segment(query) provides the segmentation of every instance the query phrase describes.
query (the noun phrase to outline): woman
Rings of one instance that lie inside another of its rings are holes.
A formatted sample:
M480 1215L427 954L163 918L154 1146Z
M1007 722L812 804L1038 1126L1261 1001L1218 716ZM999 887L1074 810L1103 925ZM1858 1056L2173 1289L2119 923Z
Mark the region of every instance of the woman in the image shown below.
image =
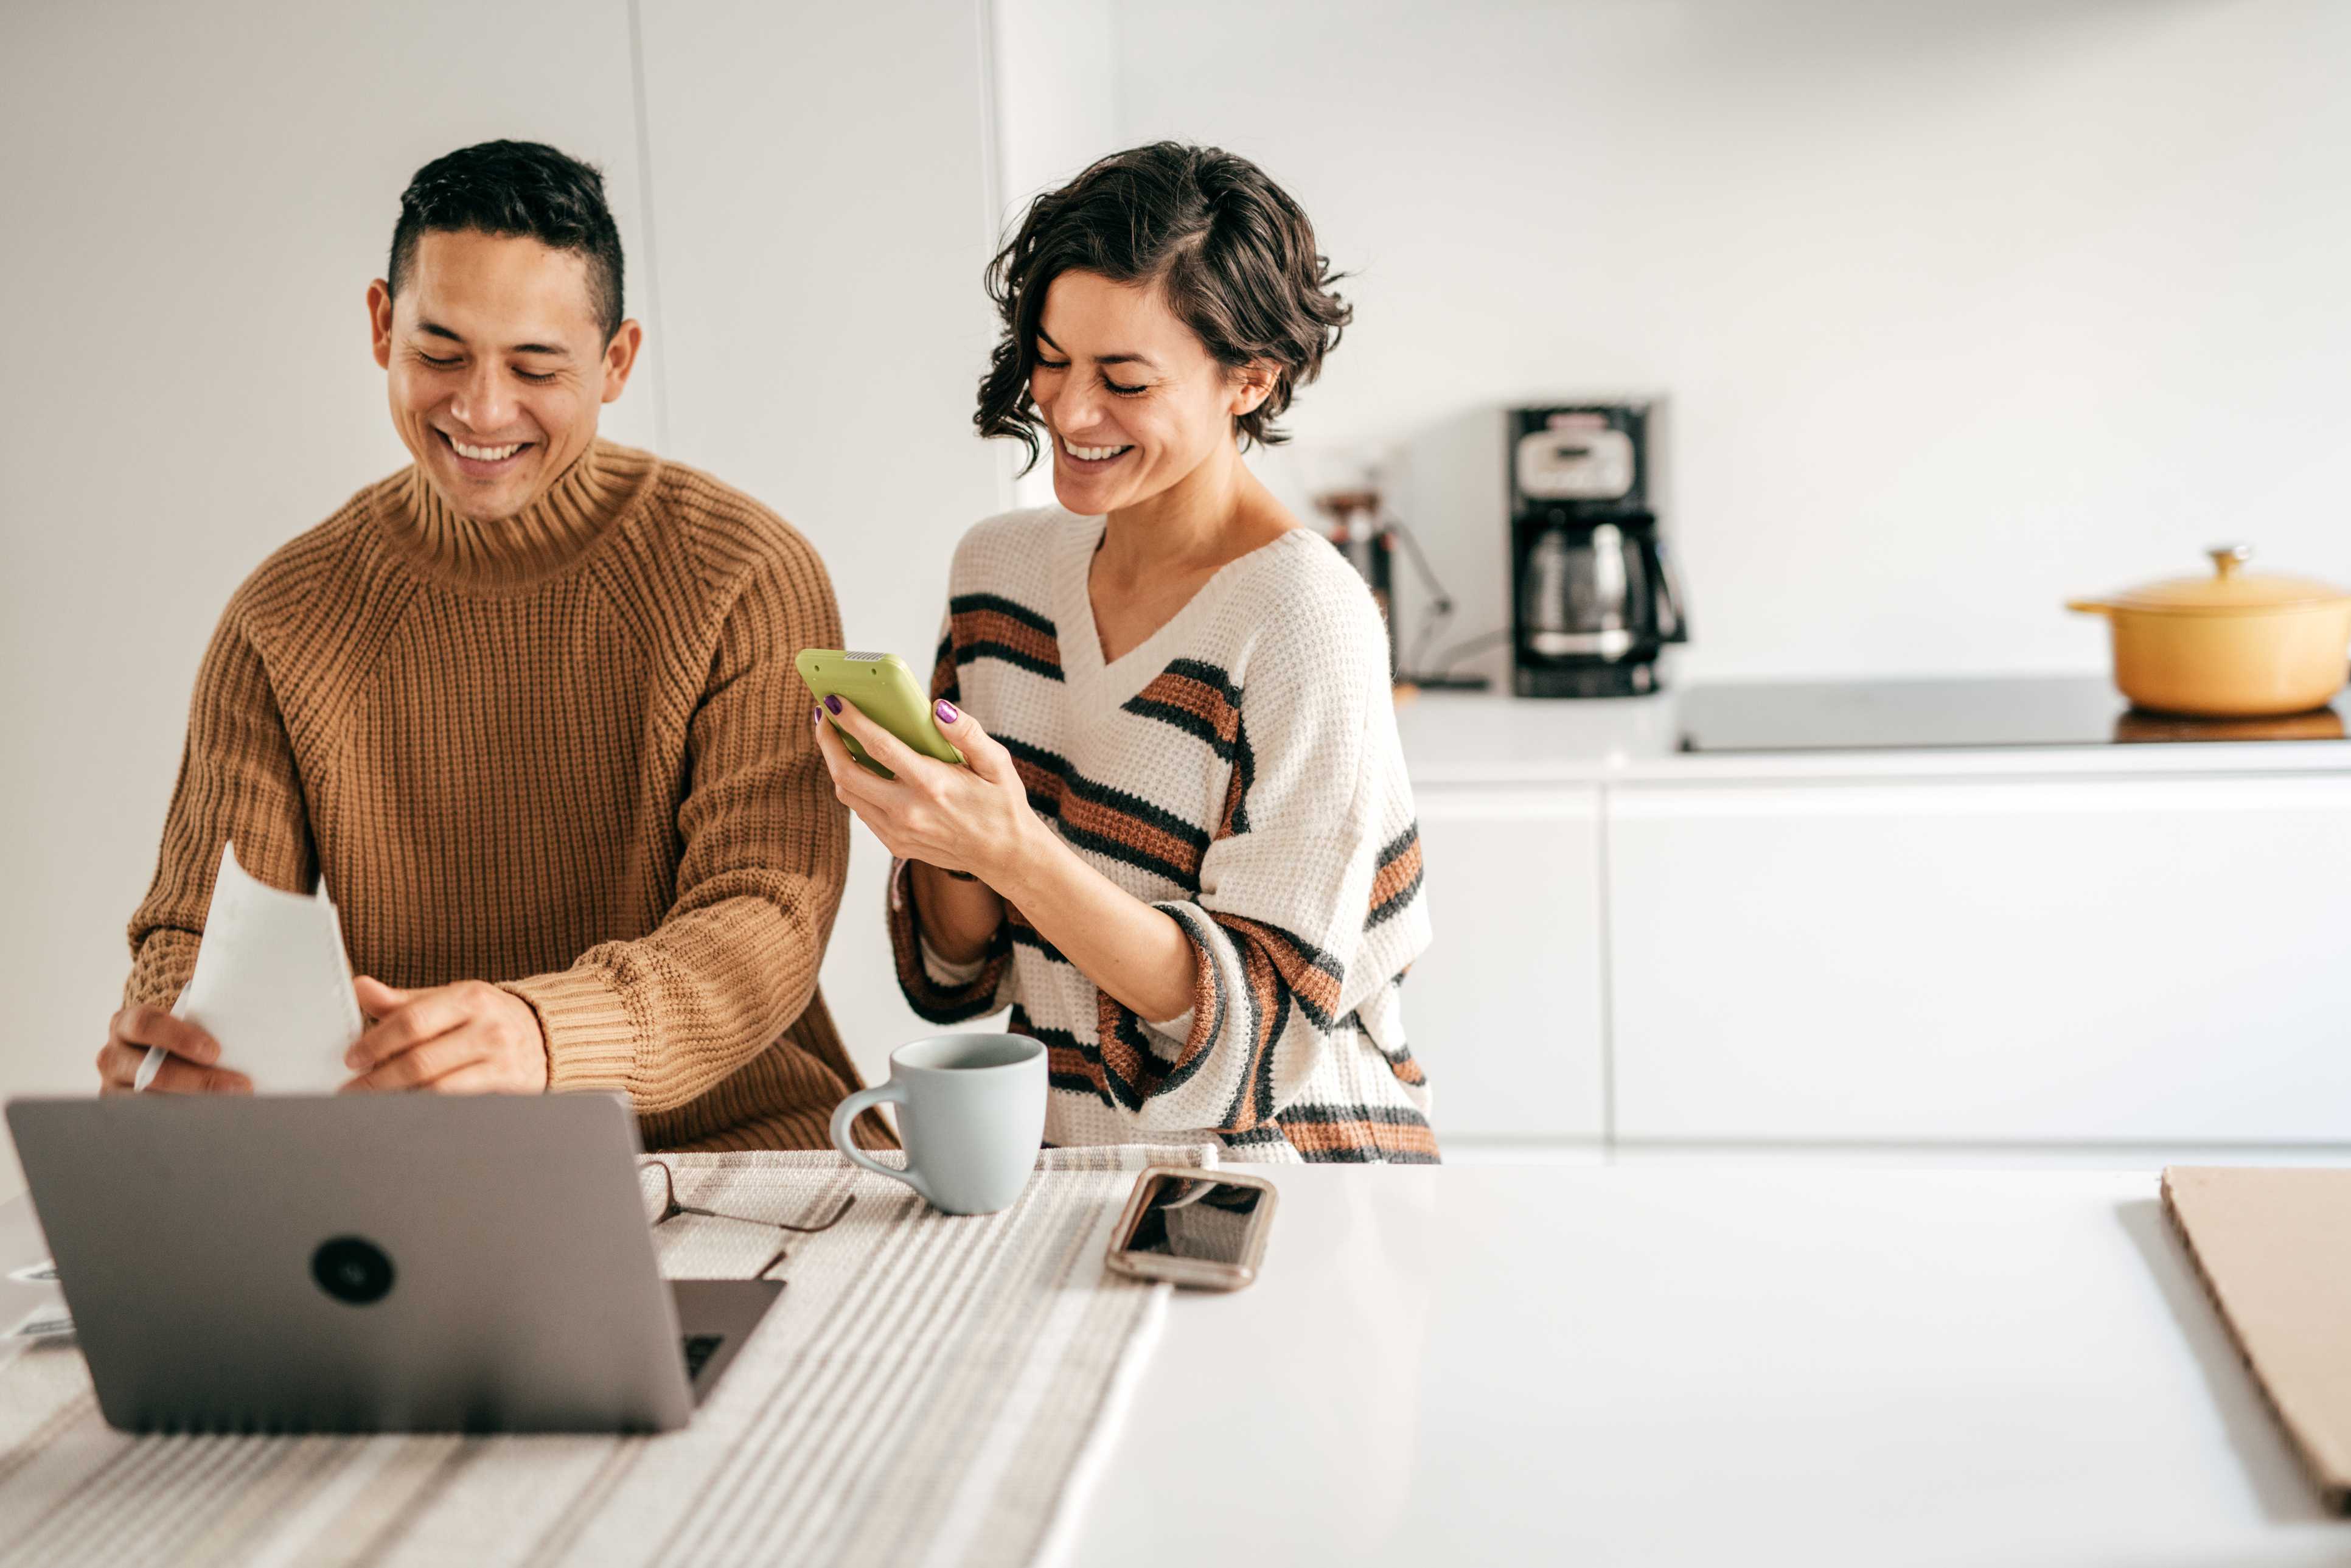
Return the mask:
M1303 213L1253 164L1222 152L1161 142L1108 158L1035 204L988 275L1003 326L975 417L982 434L1050 444L1057 506L984 520L959 545L933 685L940 726L970 764L957 768L916 756L838 698L814 715L835 789L893 854L890 920L902 988L919 1014L946 1023L1012 1007L1009 1027L1049 1044L1050 1144L1204 1142L1266 1161L1435 1161L1425 1082L1404 1040L1397 982L1428 941L1416 827L1395 726L1383 622L1363 583L1327 543L1290 517L1240 460L1243 445L1284 439L1272 425L1350 319ZM886 781L854 763L825 709L897 777Z

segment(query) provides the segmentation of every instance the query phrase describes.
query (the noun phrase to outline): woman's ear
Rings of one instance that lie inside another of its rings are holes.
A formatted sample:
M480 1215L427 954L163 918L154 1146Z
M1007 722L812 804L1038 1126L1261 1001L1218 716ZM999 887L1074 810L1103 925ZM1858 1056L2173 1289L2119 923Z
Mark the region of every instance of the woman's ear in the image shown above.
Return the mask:
M1270 364L1259 361L1238 368L1232 373L1232 392L1231 413L1237 417L1253 413L1270 398L1278 382L1278 371Z

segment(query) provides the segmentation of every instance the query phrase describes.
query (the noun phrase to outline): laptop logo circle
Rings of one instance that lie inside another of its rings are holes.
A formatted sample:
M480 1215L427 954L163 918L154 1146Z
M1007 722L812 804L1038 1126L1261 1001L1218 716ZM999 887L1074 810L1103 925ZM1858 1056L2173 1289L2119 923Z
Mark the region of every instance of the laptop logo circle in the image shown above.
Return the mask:
M382 1299L392 1289L395 1274L390 1259L381 1249L362 1238L346 1236L330 1239L319 1246L311 1260L311 1271L319 1286L329 1296L351 1305L368 1305Z

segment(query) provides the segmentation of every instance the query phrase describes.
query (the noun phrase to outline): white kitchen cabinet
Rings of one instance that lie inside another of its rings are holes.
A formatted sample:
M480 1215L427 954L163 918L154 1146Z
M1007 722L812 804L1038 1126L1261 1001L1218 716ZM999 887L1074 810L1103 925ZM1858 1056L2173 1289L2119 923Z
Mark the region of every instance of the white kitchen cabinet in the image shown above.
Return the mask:
M1416 794L1435 941L1403 984L1408 1039L1431 1080L1439 1143L1450 1138L1598 1139L1604 1134L1604 1030L1600 924L1600 790L1591 786L1423 788Z
M2351 775L1615 784L1607 789L1607 896L1615 1136L1620 1140L2325 1143L2351 1143ZM1479 1082L1505 1085L1511 1074L1497 1064Z

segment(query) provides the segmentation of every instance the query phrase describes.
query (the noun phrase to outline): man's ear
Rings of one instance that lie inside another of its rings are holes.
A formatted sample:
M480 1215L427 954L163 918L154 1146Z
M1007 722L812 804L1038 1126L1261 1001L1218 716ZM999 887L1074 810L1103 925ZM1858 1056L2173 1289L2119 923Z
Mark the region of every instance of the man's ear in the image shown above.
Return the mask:
M604 381L600 401L608 403L616 401L622 394L632 373L643 344L643 329L637 319L630 319L622 322L607 346L603 359Z
M372 354L379 367L388 370L391 352L393 304L388 282L381 278L371 281L366 295L372 342Z

